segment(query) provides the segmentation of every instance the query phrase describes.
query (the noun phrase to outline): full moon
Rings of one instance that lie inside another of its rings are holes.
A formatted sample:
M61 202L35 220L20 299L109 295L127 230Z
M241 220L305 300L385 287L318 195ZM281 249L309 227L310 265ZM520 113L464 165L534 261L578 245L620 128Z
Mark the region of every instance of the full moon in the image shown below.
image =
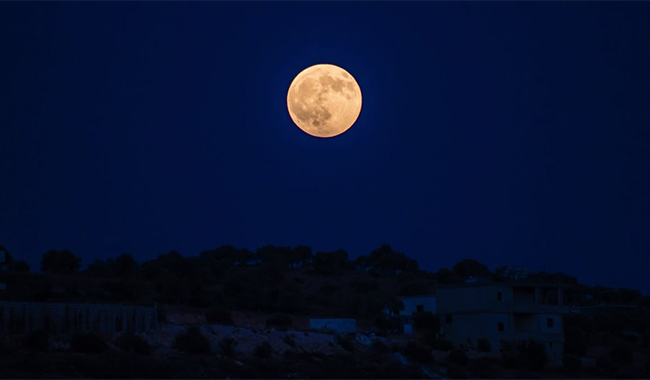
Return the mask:
M348 130L356 121L361 111L362 97L360 88L355 79L345 70L337 66L329 64L318 64L307 68L298 74L290 85L287 96L287 105L290 116L296 125L305 132L315 137L326 138L337 136Z

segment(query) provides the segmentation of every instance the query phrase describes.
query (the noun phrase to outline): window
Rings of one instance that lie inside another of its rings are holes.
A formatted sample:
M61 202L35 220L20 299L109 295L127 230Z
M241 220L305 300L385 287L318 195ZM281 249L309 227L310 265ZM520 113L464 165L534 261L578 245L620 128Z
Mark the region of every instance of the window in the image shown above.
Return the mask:
M446 323L451 323L453 322L452 315L447 315L446 318Z
M547 318L547 324L546 322L547 328L553 328L554 326L554 319L552 318Z
M498 331L503 332L505 330L504 325L504 323L502 322L498 322Z
M424 308L423 305L417 305L417 312L424 312Z
M503 301L503 294L502 292L498 292L497 295L497 300L499 301Z

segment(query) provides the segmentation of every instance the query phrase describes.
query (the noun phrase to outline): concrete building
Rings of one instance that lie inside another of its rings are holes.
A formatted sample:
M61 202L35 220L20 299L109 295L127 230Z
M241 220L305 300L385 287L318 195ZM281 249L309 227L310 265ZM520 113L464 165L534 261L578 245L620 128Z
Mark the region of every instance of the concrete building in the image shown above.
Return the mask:
M564 348L563 317L569 310L563 299L564 288L556 285L489 283L473 283L469 284L442 286L436 292L438 313L441 319L442 334L455 344L475 343L479 339L486 339L490 342L492 353L500 353L501 341L523 341L531 338L544 344L548 353L551 365L561 365Z

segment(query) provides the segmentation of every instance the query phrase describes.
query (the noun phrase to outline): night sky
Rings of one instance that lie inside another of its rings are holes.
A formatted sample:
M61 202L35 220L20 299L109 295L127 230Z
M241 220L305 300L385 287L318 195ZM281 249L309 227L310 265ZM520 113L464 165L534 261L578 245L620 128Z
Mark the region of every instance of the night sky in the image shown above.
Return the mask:
M421 268L433 271L471 257L491 267L507 265L566 272L584 283L636 288L650 294L650 21L650 3L614 2L238 2L152 2L22 3L0 3L0 244L38 271L44 251L67 248L83 258L83 267L95 260L131 252L140 263L174 249L189 257L225 244L254 249L263 245L309 245L316 251L344 248L352 259L385 243L419 261ZM286 93L293 78L303 69L317 63L332 63L350 71L361 87L364 103L357 123L347 132L330 140L312 137L294 126L286 109Z

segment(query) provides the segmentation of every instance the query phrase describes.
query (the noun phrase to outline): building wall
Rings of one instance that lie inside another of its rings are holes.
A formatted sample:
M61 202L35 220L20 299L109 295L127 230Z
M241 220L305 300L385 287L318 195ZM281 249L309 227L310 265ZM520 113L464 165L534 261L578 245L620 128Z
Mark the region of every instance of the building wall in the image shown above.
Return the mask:
M508 312L511 310L512 300L512 290L510 286L504 285L486 285L482 286L467 286L444 288L440 288L436 291L438 314L444 314L483 311Z
M561 365L564 348L564 342L562 322L562 315L556 315L550 314L544 315L530 314L521 316L510 313L462 313L460 314L452 314L450 322L447 315L440 317L444 336L456 345L462 344L475 343L480 339L486 339L490 342L492 353L500 353L501 340L527 340L531 338L544 344L547 350L551 365ZM547 317L554 320L552 328L546 327ZM498 330L501 322L504 331Z
M467 345L470 341L474 344L480 339L487 339L491 345L492 352L499 353L500 339L506 339L510 338L509 331L512 331L512 319L510 314L506 313L464 313L460 314L452 314L450 321L448 315L441 316L441 323L444 337L448 339L456 345L463 344ZM503 323L503 331L499 331L499 323Z
M0 306L0 333L13 334L27 333L41 329L48 329L53 333L59 333L63 334L81 332L110 333L118 333L124 331L142 332L157 328L157 312L155 307L147 306L135 306L104 304L43 303L31 302L9 302L1 301Z
M431 312L435 314L437 313L436 296L429 295L429 296L403 297L399 297L403 302L404 306L404 310L400 311L400 316L410 316L414 313L418 311L418 306L422 306L423 312Z
M544 344L547 350L551 365L561 365L564 348L563 323L562 291L548 287L551 292L555 291L558 299L557 305L545 304L543 298L539 296L541 288L531 287L519 287L515 293L510 285L487 284L479 286L462 286L437 289L437 307L444 335L455 344L467 344L470 339L474 344L478 339L485 338L490 342L493 353L499 353L502 340L527 340L531 338Z
M310 328L320 330L330 330L339 333L347 333L356 332L356 320L354 319L332 318L334 319L310 319Z

